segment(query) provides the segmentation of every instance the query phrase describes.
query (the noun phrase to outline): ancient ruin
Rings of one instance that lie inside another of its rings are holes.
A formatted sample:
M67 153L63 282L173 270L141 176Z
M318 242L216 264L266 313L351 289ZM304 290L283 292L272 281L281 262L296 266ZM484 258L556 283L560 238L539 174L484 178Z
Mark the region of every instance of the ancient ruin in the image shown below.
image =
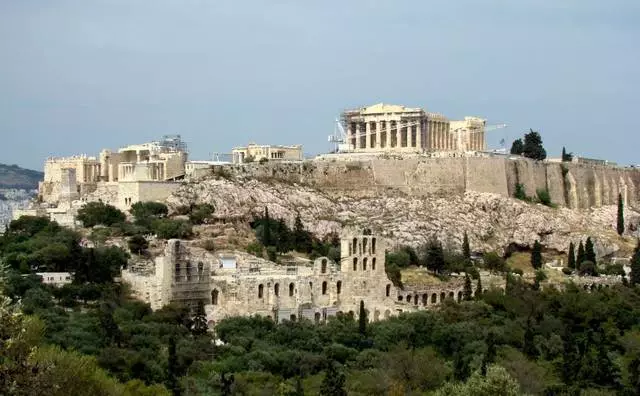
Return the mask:
M347 152L377 152L381 151L404 152L447 151L463 152L470 151L485 151L485 132L486 120L475 117L466 117L461 121L451 121L443 115L436 113L431 113L419 108L411 108L402 106L379 103L374 105L358 109L345 111L342 115L342 124L346 126Z

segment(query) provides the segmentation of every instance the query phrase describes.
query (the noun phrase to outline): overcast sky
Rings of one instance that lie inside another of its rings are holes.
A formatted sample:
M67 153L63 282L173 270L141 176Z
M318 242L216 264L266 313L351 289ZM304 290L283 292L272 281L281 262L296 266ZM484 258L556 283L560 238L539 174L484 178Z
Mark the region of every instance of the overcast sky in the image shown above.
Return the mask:
M230 152L231 147L248 143L303 144L307 154L328 151L327 135L333 132L333 120L344 109L382 102L419 107L455 118L471 115L486 117L489 123L508 123L510 128L490 133L488 140L493 147L504 137L509 143L529 127L540 131L550 156L559 156L563 145L581 155L609 159L624 163L639 163L640 129L640 0L534 0L350 1L138 0L104 1L0 0L0 162L41 169L45 157L86 153L96 155L101 149L154 140L165 134L181 134L189 145L192 159L208 159L213 152Z

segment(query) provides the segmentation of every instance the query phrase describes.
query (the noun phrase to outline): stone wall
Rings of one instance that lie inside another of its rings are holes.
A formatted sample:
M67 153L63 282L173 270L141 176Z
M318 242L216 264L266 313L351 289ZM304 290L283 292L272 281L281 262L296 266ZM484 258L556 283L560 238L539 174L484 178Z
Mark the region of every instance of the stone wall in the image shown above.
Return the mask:
M276 179L284 182L306 184L328 192L334 191L355 196L371 196L383 191L397 191L415 196L461 194L467 191L493 193L505 196L513 196L516 184L522 184L528 196L536 196L537 190L548 190L553 203L571 208L585 208L616 204L618 193L622 193L627 204L635 207L639 205L637 189L640 184L640 170L598 165L566 163L548 163L510 157L460 157L438 158L423 156L353 156L328 156L311 161L288 163L245 164L232 166L215 167L213 172L235 175L263 179Z

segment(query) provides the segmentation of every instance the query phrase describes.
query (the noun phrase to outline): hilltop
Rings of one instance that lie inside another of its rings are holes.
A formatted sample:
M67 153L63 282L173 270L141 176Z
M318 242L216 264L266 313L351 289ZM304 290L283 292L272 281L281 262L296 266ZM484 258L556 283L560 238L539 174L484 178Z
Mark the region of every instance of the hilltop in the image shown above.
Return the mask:
M38 182L42 180L44 176L43 172L22 168L16 165L12 165L0 164L0 189L18 189L33 190L38 188Z

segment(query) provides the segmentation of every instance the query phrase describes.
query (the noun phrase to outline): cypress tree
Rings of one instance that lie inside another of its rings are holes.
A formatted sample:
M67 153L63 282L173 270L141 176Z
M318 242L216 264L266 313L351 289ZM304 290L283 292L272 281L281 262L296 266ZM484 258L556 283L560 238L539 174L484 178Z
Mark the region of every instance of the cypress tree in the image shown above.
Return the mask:
M496 345L495 334L491 330L487 336L486 342L487 346L487 350L482 361L481 368L481 372L483 376L486 376L487 371L487 367L495 361L497 353L496 349Z
M617 231L620 236L622 236L625 230L624 215L624 204L622 196L623 195L619 193L618 200L617 222Z
M539 241L535 240L531 255L531 263L534 269L538 269L542 267L542 247Z
M264 230L263 231L263 240L264 238L263 244L266 246L271 246L272 244L271 229L271 222L269 214L268 207L265 207L263 223Z
M467 232L465 230L463 238L463 245L462 247L463 255L467 262L470 262L471 257L470 246Z
M640 285L640 240L638 240L638 244L634 252L630 265L631 266L630 283L631 286Z
M579 268L582 263L582 262L586 261L585 255L585 251L584 246L582 241L580 241L578 249L577 257L576 262L576 268Z
M531 358L536 358L537 352L534 341L535 334L530 320L528 318L524 335L523 352Z
M572 269L576 269L575 247L572 241L569 247L568 258L568 262L567 266Z
M360 303L359 316L359 333L364 336L366 333L367 320L367 316L363 300L362 299Z
M169 340L168 356L167 377L167 386L174 396L181 396L181 390L180 385L178 380L179 376L178 369L178 360L176 350L176 341L172 335Z
M465 280L463 292L463 299L466 301L471 301L472 299L472 292L473 294L471 280L468 274L465 274Z
M595 252L594 245L590 237L588 237L585 244L585 251L584 253L585 261L590 261L594 263L594 265L597 265L596 256Z
M478 277L478 278L476 290L476 294L475 295L476 299L480 299L482 296L483 291L482 287L481 276Z
M333 361L331 361L326 371L323 379L321 385L320 394L324 396L347 396L347 393L345 389L345 375L341 372L337 370Z
M561 156L562 162L566 162L566 157L567 155L565 147L563 146L562 150L562 154Z

